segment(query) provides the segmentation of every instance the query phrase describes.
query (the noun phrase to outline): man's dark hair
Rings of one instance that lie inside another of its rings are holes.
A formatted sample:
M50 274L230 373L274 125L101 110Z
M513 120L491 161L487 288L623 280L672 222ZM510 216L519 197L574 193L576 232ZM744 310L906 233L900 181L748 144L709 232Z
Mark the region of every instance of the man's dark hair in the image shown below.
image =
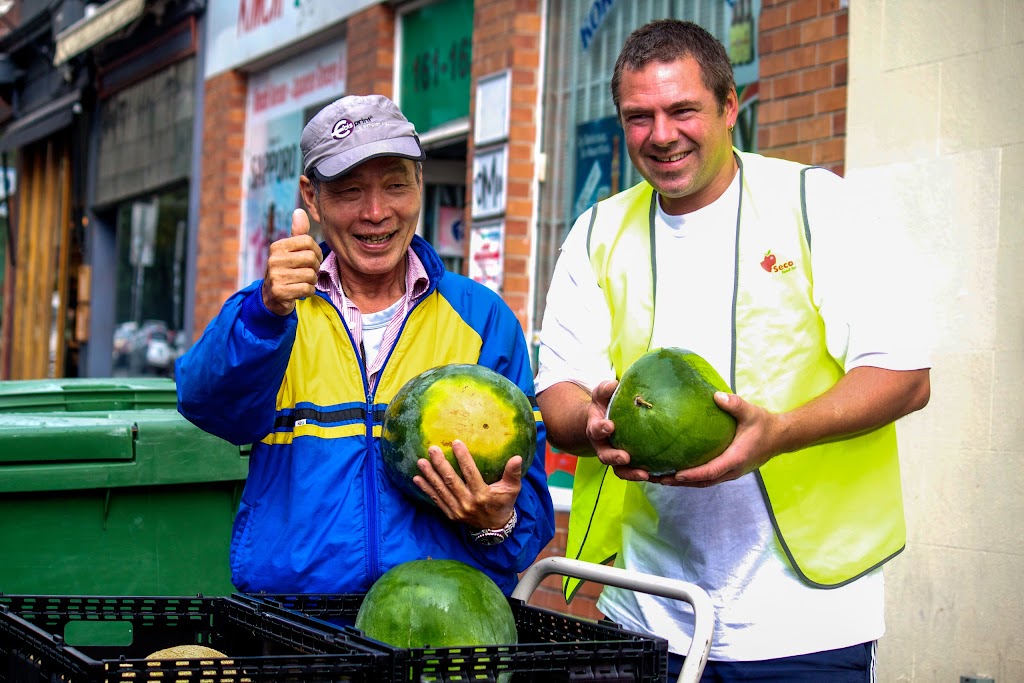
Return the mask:
M722 113L729 93L735 88L731 62L723 44L702 27L692 22L672 19L663 19L650 22L633 31L627 38L615 64L611 84L612 99L618 114L619 110L622 70L639 70L654 62L668 63L689 56L694 58L700 67L703 84L715 95Z

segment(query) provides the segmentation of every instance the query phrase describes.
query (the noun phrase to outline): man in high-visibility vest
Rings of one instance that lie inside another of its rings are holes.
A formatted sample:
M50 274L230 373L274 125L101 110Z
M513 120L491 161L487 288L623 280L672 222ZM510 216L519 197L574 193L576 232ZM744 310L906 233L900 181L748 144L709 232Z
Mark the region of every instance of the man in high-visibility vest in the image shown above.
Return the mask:
M695 23L660 19L631 33L615 65L611 88L631 161L646 181L600 202L580 216L563 245L547 299L539 356L538 399L552 445L585 456L579 458L566 555L695 583L708 590L716 609L716 626L706 678L717 681L870 681L877 641L884 634L882 564L904 549L905 532L894 421L925 406L930 396L929 361L914 330L908 296L883 290L885 254L892 246L872 236L871 226L860 220L845 181L827 170L740 152L731 143L738 107L730 61L722 44ZM658 477L630 466L629 454L611 447L606 409L618 378L643 352L660 347L684 347L708 359L732 388L715 396L716 403L737 419L737 433L725 452L705 465ZM678 601L608 587L599 601L601 611L624 626L668 638L671 675L678 671L692 636L692 613ZM570 600L579 582L566 579L566 597Z

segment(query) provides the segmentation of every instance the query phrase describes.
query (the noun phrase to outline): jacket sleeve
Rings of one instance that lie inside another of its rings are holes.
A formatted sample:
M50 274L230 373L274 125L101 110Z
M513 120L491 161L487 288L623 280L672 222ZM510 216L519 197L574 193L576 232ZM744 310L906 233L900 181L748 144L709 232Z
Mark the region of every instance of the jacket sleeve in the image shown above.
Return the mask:
M237 445L258 442L274 429L277 394L283 379L296 333L297 317L294 311L287 317L278 316L266 308L262 300L260 280L235 294L227 300L216 318L208 325L200 339L176 363L178 410L188 420L202 429Z
M507 571L511 566L517 574L528 568L554 536L555 529L553 505L548 487L545 463L546 445L546 433L543 422L537 419L537 447L533 461L522 479L522 485L516 504L518 522L512 536L501 543L493 546L484 546L470 539L468 528L465 532L470 553L483 565L490 566L499 571ZM479 363L498 372L519 386L534 407L535 415L539 417L528 350L518 318L501 302L490 317L488 328L482 336L483 342Z

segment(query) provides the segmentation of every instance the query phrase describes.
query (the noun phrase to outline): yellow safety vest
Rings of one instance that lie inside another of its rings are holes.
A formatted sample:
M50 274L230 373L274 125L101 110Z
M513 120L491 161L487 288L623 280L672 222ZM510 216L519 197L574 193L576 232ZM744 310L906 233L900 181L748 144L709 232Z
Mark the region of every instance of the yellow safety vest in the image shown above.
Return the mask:
M811 400L833 386L844 373L826 351L824 324L812 301L811 229L807 222L803 178L809 167L734 150L740 167L741 200L737 214L730 386L742 398L776 412L788 411ZM906 536L894 424L870 432L774 457L756 473L778 541L801 580L819 588L837 587L854 580L891 559L904 548ZM643 182L594 206L587 245L596 278L611 312L613 336L609 350L617 378L650 347L654 319L657 272L654 233L657 195L648 183ZM610 562L620 550L623 509L647 504L640 485L622 480L595 458L580 458L577 463L566 556L598 563ZM562 586L569 601L582 581L566 577Z

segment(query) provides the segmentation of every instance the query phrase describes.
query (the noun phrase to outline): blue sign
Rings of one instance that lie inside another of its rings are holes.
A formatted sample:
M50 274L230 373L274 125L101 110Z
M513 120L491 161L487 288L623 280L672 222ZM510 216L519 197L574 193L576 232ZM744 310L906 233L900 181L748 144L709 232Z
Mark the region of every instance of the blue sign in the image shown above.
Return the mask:
M625 152L624 133L616 116L609 116L577 125L574 208L574 215L578 216L595 203L617 193L620 189Z
M583 49L586 50L600 27L603 21L615 0L593 0L590 7L584 16L583 23L580 28L580 35Z

